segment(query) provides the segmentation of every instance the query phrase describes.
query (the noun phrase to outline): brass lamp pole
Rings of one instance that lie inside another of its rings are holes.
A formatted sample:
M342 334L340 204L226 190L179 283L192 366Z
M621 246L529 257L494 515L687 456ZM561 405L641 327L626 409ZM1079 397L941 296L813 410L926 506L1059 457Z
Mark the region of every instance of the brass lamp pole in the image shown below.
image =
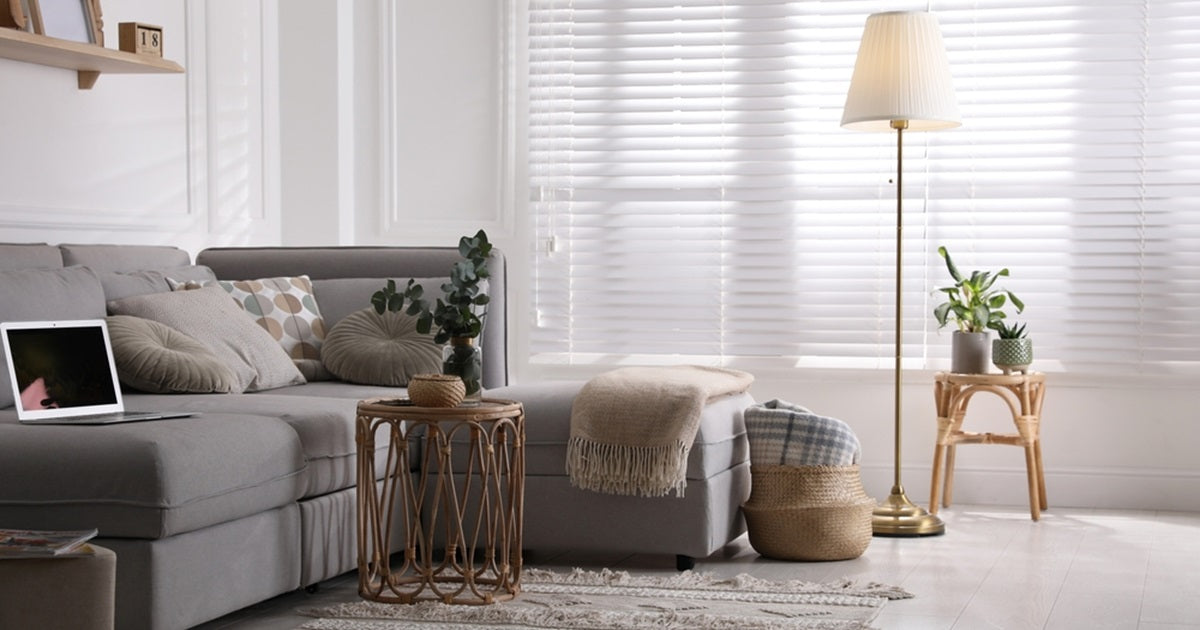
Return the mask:
M848 129L876 131L895 131L897 135L894 384L894 480L890 494L873 512L873 533L879 536L923 536L944 534L944 524L938 517L915 505L906 496L901 481L901 435L902 333L903 135L905 130L920 131L943 129L958 126L960 122L944 47L936 18L926 11L876 13L868 17L858 53L841 124Z

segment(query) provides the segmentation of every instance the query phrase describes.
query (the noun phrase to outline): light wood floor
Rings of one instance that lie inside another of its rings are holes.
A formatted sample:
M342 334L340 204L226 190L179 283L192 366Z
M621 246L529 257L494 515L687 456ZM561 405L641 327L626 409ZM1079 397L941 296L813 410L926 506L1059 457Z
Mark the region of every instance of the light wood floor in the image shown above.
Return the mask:
M730 576L745 572L763 578L786 578L825 581L842 577L900 585L915 594L914 599L890 602L873 624L879 628L903 630L1053 629L1200 630L1200 513L1065 509L1053 508L1034 524L1024 508L956 506L941 513L948 526L945 536L914 539L874 538L864 556L851 561L824 563L791 563L759 558L744 537L697 564L697 570ZM204 625L203 630L293 630L307 619L295 613L295 608L355 599L356 576L347 574L323 583L317 595L300 592L284 595ZM640 574L674 573L674 557L635 555L598 556L569 553L550 555L526 553L526 565L553 569L610 567Z

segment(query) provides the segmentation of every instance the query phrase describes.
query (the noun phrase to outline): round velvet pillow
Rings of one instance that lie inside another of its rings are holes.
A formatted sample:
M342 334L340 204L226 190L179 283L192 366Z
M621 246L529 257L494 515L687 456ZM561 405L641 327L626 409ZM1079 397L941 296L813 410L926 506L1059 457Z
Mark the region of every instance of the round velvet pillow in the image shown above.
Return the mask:
M234 390L236 376L207 346L187 335L157 321L126 315L113 315L106 319L119 380L127 386L150 393L228 393Z
M441 372L441 347L433 342L433 335L417 333L416 318L403 313L390 312L380 315L371 307L352 313L338 322L327 335L321 349L322 361L328 370L342 380L361 384L402 387L407 385L411 377L417 374Z

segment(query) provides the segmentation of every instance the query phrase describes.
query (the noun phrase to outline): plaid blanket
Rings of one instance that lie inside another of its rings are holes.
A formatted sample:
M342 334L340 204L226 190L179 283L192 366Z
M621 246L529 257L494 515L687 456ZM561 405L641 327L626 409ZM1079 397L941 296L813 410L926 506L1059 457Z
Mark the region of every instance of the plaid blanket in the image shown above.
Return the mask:
M858 463L861 451L859 440L849 426L841 420L820 416L801 406L779 400L773 400L748 407L744 414L750 448L751 465L830 466L844 466Z

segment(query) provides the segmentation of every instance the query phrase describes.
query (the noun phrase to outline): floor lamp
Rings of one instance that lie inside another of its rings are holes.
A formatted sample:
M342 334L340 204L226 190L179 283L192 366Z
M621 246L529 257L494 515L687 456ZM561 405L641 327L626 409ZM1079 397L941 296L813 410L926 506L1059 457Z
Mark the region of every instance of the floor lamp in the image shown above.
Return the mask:
M897 140L896 185L895 337L894 400L894 482L889 497L873 512L873 533L880 536L922 536L944 534L944 524L938 517L913 504L906 496L901 481L901 445L902 267L903 135L905 131L927 131L959 126L959 114L944 47L936 17L926 11L876 13L867 18L840 125L849 129L873 131L895 131Z

